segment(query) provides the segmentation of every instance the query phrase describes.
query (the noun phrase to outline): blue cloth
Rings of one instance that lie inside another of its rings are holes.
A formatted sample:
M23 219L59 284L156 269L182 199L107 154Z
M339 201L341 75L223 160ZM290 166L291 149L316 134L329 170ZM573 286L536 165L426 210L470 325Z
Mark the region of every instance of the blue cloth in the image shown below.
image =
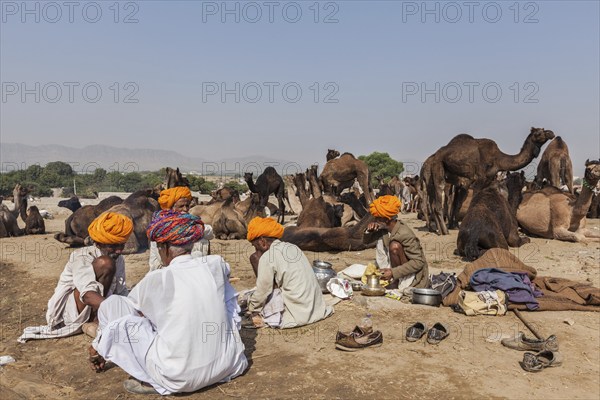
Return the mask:
M539 304L535 298L543 295L541 291L537 290L525 273L510 273L494 268L485 268L476 271L471 277L470 282L470 286L476 291L501 290L505 292L510 303L518 303L525 304L529 310L535 310L539 308Z

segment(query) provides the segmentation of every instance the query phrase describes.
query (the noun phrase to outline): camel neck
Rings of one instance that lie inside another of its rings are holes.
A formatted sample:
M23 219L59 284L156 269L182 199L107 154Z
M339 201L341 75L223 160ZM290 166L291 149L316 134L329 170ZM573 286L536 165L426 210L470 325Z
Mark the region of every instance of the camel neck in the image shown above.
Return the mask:
M540 146L533 142L531 135L530 134L524 143L519 153L515 155L510 155L500 152L498 159L498 169L502 171L513 171L521 169L528 165L539 153L540 149Z
M571 220L571 224L575 223L581 220L587 213L591 204L593 195L593 189L592 185L584 179L582 181L582 191L574 205L573 208Z

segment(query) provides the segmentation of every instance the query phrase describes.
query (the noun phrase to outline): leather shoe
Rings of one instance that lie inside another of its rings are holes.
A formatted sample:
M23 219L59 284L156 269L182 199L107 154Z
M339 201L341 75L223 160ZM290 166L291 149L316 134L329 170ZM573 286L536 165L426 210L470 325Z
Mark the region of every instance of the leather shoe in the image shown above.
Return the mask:
M503 346L513 349L521 351L535 351L537 352L545 350L556 351L559 349L558 340L555 335L552 335L545 340L534 339L530 339L525 336L523 332L519 332L516 337L507 339L502 339L501 342Z

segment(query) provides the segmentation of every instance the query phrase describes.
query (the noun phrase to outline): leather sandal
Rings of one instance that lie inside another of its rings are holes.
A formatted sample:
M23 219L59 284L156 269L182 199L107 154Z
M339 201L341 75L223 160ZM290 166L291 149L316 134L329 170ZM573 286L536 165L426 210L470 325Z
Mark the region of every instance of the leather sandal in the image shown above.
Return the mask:
M372 333L373 331L372 327L364 328L361 327L357 325L351 332L346 332L338 331L336 335L336 342L348 336L352 335L356 337L361 337Z
M414 342L419 340L424 335L427 330L427 328L426 324L421 322L417 322L407 329L405 337L408 342Z
M523 359L520 363L521 367L525 370L529 372L538 372L545 368L558 366L562 365L562 355L558 352L554 352L549 350L545 350L536 354L528 352L525 353Z
M439 323L435 323L432 328L428 330L427 337L427 342L430 344L437 344L447 337L449 334L447 328L443 324Z
M526 337L523 332L518 332L517 336L513 338L503 339L501 341L502 345L509 348L522 351L534 351L539 352L545 350L558 351L559 347L558 340L556 336L552 335L545 340L531 339Z
M383 342L383 336L381 331L375 331L370 334L363 336L357 337L353 335L349 335L338 340L336 340L336 349L352 352L368 347L380 347Z
M138 394L159 394L153 387L146 383L143 383L136 379L130 378L123 382L123 386L126 391L131 393Z

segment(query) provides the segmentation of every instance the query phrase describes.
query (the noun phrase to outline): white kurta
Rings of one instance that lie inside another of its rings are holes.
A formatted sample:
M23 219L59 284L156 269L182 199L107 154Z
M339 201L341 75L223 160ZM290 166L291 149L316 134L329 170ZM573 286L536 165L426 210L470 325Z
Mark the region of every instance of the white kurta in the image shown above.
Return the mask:
M149 383L161 394L195 391L211 384L229 380L243 373L247 366L244 348L236 325L239 320L236 296L228 281L228 266L220 256L208 256L201 259L184 255L175 258L168 267L148 273L134 288L127 299L107 299L101 305L98 313L99 321L99 333L93 343L94 348L108 361L112 361L134 377Z
M89 320L92 310L91 306L86 306L82 312L78 313L73 293L76 288L80 292L80 301L86 292L92 291L102 295L104 291L103 285L97 281L92 265L93 260L102 255L99 249L94 246L88 246L73 251L60 277L54 293L48 303L48 308L46 316L47 325L26 328L23 333L17 340L23 343L30 339L39 339L65 337L81 332L81 326ZM128 294L125 278L125 265L123 257L119 256L116 260L116 272L107 296L114 294L124 296Z
M201 257L209 255L209 250L210 240L214 239L213 229L210 225L206 224L205 225L204 235L203 238L194 244L193 248L191 253L192 257ZM149 271L153 271L161 268L164 266L160 257L157 246L156 242L152 241L151 240L150 244Z
M290 328L313 323L325 318L333 313L333 308L325 304L320 287L309 261L300 248L293 244L276 240L271 245L268 251L263 254L259 260L256 289L249 299L249 310L260 312L265 306L268 297L273 291L273 281L281 289L284 305L281 328Z

